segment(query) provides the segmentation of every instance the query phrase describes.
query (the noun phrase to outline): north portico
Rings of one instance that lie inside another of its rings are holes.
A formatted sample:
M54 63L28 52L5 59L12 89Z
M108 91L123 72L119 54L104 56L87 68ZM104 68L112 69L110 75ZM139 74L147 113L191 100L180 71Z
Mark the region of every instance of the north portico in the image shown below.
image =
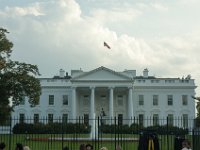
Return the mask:
M14 110L11 116L21 118L18 120L23 120L27 117L33 117L33 122L37 122L46 116L48 123L62 117L62 121L70 122L75 121L79 118L84 118L84 121L88 121L91 119L103 116L106 121L105 123L108 124L112 123L111 120L115 118L119 120L123 120L123 124L130 124L133 120L143 126L151 125L166 124L166 118L169 118L169 124L174 125L176 120L181 120L181 124L186 127L193 126L193 123L188 119L195 118L195 102L191 96L195 96L195 90L196 86L193 79L189 75L184 78L158 78L154 76L149 76L148 69L144 69L142 75L136 75L136 70L126 70L119 72L114 71L103 66L87 72L81 69L77 70L72 70L70 75L61 69L58 76L54 76L53 78L39 78L42 89L42 95L41 93L39 104L34 107L30 107L27 96L22 103L14 108ZM150 118L151 122L148 122Z
M120 117L123 119L131 119L133 116L133 78L124 75L113 71L104 67L101 67L85 74L81 74L71 79L72 91L72 113L71 117L74 118L78 116L86 117L88 115L89 118L94 118L94 113L96 117L100 116L102 108L106 115L105 118L108 119L114 119L114 117Z

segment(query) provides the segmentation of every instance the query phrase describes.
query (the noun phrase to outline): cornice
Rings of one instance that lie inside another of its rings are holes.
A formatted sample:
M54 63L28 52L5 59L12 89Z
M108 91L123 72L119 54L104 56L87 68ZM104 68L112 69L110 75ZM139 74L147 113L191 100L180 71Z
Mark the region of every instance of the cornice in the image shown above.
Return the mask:
M58 89L66 89L70 87L68 86L41 86L42 88L51 89L53 88Z
M133 84L134 89L194 89L198 86L134 86Z
M96 82L100 83L100 82L104 83L105 81L105 83L112 82L118 82L123 83L121 82L126 82L130 83L134 81L132 80L71 80L72 84L74 82L85 82L83 83L87 82L91 83L92 82Z

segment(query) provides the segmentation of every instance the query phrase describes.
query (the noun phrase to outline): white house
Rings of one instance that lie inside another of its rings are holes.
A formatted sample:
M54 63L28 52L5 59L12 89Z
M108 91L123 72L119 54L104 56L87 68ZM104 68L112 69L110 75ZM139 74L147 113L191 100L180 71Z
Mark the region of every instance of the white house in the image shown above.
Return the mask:
M126 124L131 124L136 117L140 123L147 125L144 120L147 118L152 118L151 125L160 124L166 124L166 120L161 123L161 118L169 118L169 123L174 124L175 118L180 117L184 126L192 126L193 122L187 121L191 118L195 118L195 101L190 97L195 95L195 89L196 87L193 79L189 76L185 78L157 78L153 76L149 76L147 69L144 69L142 76L136 76L136 70L126 70L121 72L117 72L102 66L96 69L86 72L79 70L71 70L71 75L69 76L64 70L60 69L60 75L52 78L40 78L42 93L39 104L35 107L30 107L27 98L20 105L15 107L15 110L12 115L14 117L18 117L22 120L27 117L32 117L36 121L43 117L47 117L49 122L60 117L64 120L74 119L78 117L82 117L86 119L101 116L102 109L105 113L106 123L112 123L109 118L128 119L122 122Z

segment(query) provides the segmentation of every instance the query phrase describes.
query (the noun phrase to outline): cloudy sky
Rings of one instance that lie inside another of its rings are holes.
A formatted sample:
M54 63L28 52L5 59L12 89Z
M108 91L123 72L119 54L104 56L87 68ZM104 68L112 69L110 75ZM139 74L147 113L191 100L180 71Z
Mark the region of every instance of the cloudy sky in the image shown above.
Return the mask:
M42 77L51 77L58 74L60 67L69 73L73 69L81 69L85 71L89 71L99 67L104 66L117 71L122 71L126 69L137 69L137 75L141 75L144 68L149 68L149 75L154 75L158 77L184 77L190 74L195 80L198 87L200 83L200 61L199 57L200 51L200 1L198 0L103 0L11 0L0 0L0 26L9 30L9 38L14 44L12 59L38 65ZM102 45L105 40L112 48L108 49ZM196 92L200 96L199 87Z

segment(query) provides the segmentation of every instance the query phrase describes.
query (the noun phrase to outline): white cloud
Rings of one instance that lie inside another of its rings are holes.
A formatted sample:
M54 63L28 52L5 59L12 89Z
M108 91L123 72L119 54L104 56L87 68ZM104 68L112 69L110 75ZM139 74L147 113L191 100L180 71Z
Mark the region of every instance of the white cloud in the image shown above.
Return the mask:
M188 5L190 5L193 4L191 5L199 3L199 0L179 0L177 1L181 4Z
M24 16L28 15L39 16L45 15L44 14L41 10L39 6L40 5L33 5L35 6L23 7L6 7L5 10L5 14L15 16Z
M139 2L138 4L137 2L137 7L141 10L145 11L149 10L153 10L154 11L155 10L161 12L165 12L169 11L169 9L166 3L158 2L149 2L147 3L143 2Z
M135 9L131 8L114 8L107 10L109 9L99 9L101 8L97 9L91 12L91 17L97 21L98 22L102 24L117 23L121 23L123 24L125 22L130 22L137 18L141 13L141 12Z
M168 11L168 7L167 7L160 3L151 3L151 6L155 9L159 11L164 12Z
M200 45L199 43L200 39L200 32L196 32L189 34L182 33L174 37L165 37L148 39L131 36L127 33L118 34L116 31L110 29L106 24L129 24L133 27L135 18L143 17L141 9L144 10L144 7L149 7L162 11L166 11L169 9L165 5L157 4L141 4L139 10L134 8L126 7L119 8L115 7L110 9L101 9L99 8L93 11L90 16L84 16L81 9L80 5L73 0L58 0L39 3L35 3L25 7L7 7L7 9L0 10L0 23L10 31L10 37L14 44L13 58L30 63L38 65L41 72L44 76L52 76L61 68L66 70L83 68L81 69L88 70L93 69L102 65L118 71L126 69L133 69L142 70L147 67L148 67L151 73L163 76L180 76L190 74L200 82L199 76L200 72L198 68L200 64L198 56ZM105 41L111 46L110 50L103 47L103 41ZM148 24L148 22L141 22ZM131 32L132 28L129 29Z

